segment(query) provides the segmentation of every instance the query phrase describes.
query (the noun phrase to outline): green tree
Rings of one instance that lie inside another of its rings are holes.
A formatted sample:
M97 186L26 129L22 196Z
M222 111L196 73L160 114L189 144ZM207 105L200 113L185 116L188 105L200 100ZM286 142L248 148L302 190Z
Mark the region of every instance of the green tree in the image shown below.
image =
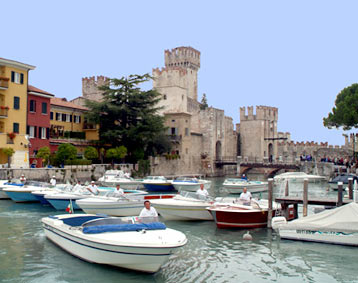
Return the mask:
M349 130L352 128L358 128L358 84L352 84L352 85L343 89L337 96L335 102L335 107L332 108L332 112L330 112L326 118L323 118L323 122L324 126L330 129L333 128L338 128L342 126L344 130Z
M47 165L48 165L49 160L51 152L50 151L49 147L45 146L43 147L41 147L38 151L36 155L37 158L41 158L44 164Z
M86 117L89 122L99 124L100 128L99 133L101 141L105 144L111 144L115 147L123 145L127 148L129 161L135 162L139 159L134 154L138 149L142 149L147 158L148 154L154 150L149 147L155 147L155 139L157 135L165 132L164 122L164 118L156 113L160 108L156 107L162 96L156 90L152 89L145 91L140 89L139 85L152 79L148 73L144 75L131 75L127 78L123 77L119 79L110 79L109 84L99 88L103 93L103 102L98 102L88 101L87 105L90 109L87 114Z
M119 160L124 158L127 154L127 150L126 147L122 146L118 146L120 147L112 148L108 149L106 152L106 157L111 159L112 161L112 167L115 159Z
M91 147L93 146L89 146L85 149L84 153L84 157L89 160L97 159L98 157L98 153L96 149L97 148Z
M13 148L7 147L9 148L2 148L3 153L7 156L8 160L8 168L10 168L11 164L11 158L12 156L15 152Z
M66 144L61 144L58 148L55 159L57 164L62 164L64 165L66 160L71 160L76 159L77 155L77 151L76 147L71 144L64 143Z
M206 94L204 93L202 97L200 106L200 110L206 110L204 109L208 108L207 97L206 99Z

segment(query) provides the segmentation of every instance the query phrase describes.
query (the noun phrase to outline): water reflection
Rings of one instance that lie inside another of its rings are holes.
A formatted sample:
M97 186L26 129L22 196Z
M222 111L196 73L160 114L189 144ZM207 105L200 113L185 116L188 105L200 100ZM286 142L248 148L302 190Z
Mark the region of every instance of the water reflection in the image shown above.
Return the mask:
M167 226L184 232L188 238L188 244L176 252L157 274L151 275L86 262L74 257L56 246L45 238L40 221L42 217L60 213L48 207L43 207L39 204L16 204L11 201L0 201L0 274L0 281L11 282L162 282L266 282L270 281L285 282L347 282L357 281L356 270L358 259L358 249L354 248L314 243L306 243L284 240L280 240L276 233L267 229L255 229L249 230L254 239L248 242L243 240L243 236L246 230L227 229L217 229L213 221L194 222L166 221ZM223 179L213 179L212 195L219 196L224 194L221 188ZM327 192L324 187L318 186L313 192L319 191L319 195L336 196L335 192Z

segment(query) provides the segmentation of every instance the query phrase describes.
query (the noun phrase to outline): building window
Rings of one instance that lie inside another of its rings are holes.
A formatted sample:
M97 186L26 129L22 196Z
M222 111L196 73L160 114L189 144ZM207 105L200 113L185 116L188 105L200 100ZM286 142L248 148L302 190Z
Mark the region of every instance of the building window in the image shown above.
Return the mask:
M50 120L53 120L53 112L50 112Z
M19 84L23 84L24 82L24 75L23 73L19 73L12 71L11 74L11 82L13 82Z
M28 133L30 138L35 138L35 127L33 126L29 126L29 128Z
M47 114L47 103L46 102L42 102L42 114Z
M14 99L14 109L20 109L20 97L15 96Z
M71 122L72 118L71 120L71 115L70 114L66 114L66 122Z
M62 121L62 120L61 117L62 119L62 114L60 113L56 113L56 120L58 121Z
M76 123L80 123L81 119L80 121L80 116L78 115L74 115L74 122Z
M188 136L189 134L189 128L185 128L185 136Z
M30 100L30 112L36 112L36 101L34 100Z
M19 133L19 123L13 123L13 132L15 133Z
M175 120L172 120L172 122L175 122Z
M42 139L46 139L46 128L42 127L40 127L40 138Z

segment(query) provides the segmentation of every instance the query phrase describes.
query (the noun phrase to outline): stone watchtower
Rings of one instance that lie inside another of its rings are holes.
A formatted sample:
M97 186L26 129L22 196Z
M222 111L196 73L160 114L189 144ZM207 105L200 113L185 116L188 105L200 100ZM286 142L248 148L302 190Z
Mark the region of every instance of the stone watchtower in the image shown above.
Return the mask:
M88 77L82 78L82 97L85 99L97 101L101 101L102 99L102 92L97 88L104 85L105 85L109 83L109 78L102 76L97 76L97 78L93 77L86 78Z
M254 107L247 107L247 116L245 107L240 107L240 140L241 156L244 158L248 157L248 161L256 162L269 161L274 161L277 156L277 141L278 135L277 131L278 109L274 107L262 106L256 106L256 114L254 115Z
M178 47L171 50L165 50L164 54L165 63L165 67L161 69L157 68L152 70L154 79L153 83L153 87L159 91L162 95L162 99L159 106L163 106L162 113L169 112L188 112L187 105L187 97L197 101L198 96L197 93L197 84L198 86L197 74L200 67L200 52L192 47Z

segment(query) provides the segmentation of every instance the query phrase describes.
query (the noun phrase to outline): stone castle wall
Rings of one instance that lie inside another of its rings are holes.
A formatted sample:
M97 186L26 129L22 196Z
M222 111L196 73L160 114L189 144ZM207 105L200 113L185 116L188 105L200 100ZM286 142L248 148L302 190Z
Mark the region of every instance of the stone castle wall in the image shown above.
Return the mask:
M100 76L94 77L95 76L91 77L88 77L82 78L82 97L85 99L97 101L101 101L102 99L102 92L97 88L104 85L105 85L109 83L109 78L104 76Z

